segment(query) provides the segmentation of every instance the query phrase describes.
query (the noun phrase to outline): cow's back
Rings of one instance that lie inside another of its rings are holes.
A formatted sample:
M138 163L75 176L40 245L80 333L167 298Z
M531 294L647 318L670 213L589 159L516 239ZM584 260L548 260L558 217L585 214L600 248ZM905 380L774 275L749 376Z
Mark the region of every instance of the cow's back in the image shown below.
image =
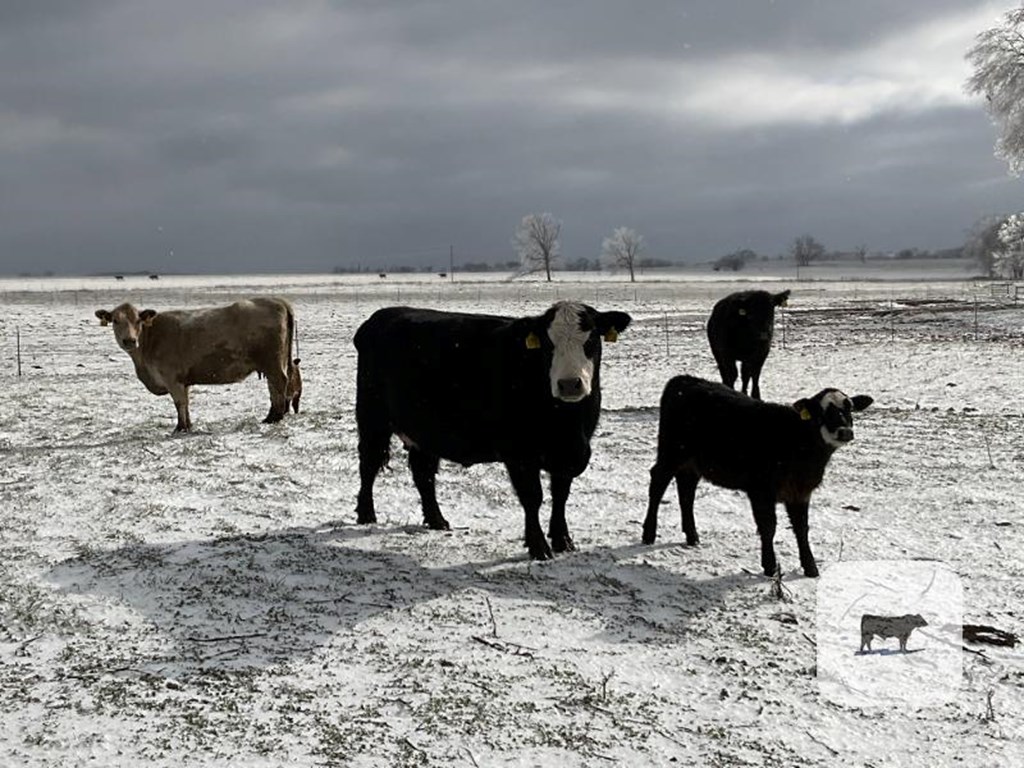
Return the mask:
M291 337L292 309L285 300L261 297L236 302L228 306L190 310L174 310L158 313L146 329L141 346L146 367L165 380L170 376L186 384L214 384L237 382L257 370L265 372L282 365L287 367Z
M357 381L357 413L387 420L390 430L434 455L467 465L491 461L519 459L539 464L546 469L579 474L589 461L589 443L600 404L599 391L581 403L555 403L543 354L529 347L515 331L514 319L498 316L449 313L401 307L378 310L359 328L354 340L359 353Z
M670 460L691 466L701 475L723 487L746 490L754 486L769 484L779 490L779 499L804 495L820 483L825 465L813 467L809 472L800 455L807 439L798 414L789 406L755 400L722 384L688 376L677 376L667 383L662 395L659 428L659 452L676 453Z

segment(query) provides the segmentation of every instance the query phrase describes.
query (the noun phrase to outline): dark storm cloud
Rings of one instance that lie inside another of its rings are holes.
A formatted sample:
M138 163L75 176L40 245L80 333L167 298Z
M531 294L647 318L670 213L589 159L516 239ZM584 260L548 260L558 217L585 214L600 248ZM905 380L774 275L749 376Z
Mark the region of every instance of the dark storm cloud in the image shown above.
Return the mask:
M125 2L5 3L0 6L0 271L329 269L338 264L445 263L449 243L464 260L507 260L513 228L525 213L550 211L563 221L563 251L568 258L596 256L602 238L617 226L632 226L646 236L651 255L702 260L742 246L775 254L806 230L833 248L956 245L977 215L1011 209L1018 187L992 155L994 132L980 108L962 97L963 54L973 34L997 18L1000 7L971 2L691 2L481 3L469 0L437 2Z

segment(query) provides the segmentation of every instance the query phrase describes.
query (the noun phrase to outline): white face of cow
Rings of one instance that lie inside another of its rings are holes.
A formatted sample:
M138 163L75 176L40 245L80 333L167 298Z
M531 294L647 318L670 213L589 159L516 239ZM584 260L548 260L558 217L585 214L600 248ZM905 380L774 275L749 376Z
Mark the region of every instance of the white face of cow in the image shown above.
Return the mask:
M546 332L553 346L550 373L551 392L554 398L567 402L578 402L591 394L594 371L594 349L599 342L592 338L593 330L584 330L581 326L586 314L586 308L580 304L567 302L559 305Z
M820 431L823 441L828 445L837 448L853 440L854 436L852 412L864 410L873 402L870 397L863 395L858 395L851 399L839 390L827 389L816 395L814 399L818 407L820 427Z

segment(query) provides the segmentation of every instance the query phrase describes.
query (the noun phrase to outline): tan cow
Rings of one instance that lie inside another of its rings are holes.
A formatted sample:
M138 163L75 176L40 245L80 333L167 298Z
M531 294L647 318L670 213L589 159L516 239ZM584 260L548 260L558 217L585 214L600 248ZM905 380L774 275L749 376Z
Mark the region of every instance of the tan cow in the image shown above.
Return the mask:
M289 401L298 409L298 399L301 394L301 379L297 366L298 360L292 361L291 348L295 325L293 310L288 302L275 298L254 298L215 308L158 312L149 308L140 312L130 303L122 304L111 311L100 309L95 313L103 325L113 324L116 342L131 358L140 381L155 395L171 394L177 413L176 432L191 429L187 388L194 384L227 384L241 381L255 370L267 378L271 401L270 410L264 421L270 423L280 421L288 411Z

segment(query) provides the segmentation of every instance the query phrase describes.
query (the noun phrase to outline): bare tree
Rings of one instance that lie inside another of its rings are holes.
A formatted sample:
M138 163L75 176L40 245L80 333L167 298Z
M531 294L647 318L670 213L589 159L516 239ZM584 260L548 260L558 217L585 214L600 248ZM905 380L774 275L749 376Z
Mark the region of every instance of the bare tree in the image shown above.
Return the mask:
M996 143L996 155L1007 161L1011 174L1018 175L1024 168L1024 7L1006 12L1001 24L978 34L974 45L965 56L974 69L974 74L968 79L965 87L968 93L983 95L986 99L986 108L1001 134Z
M551 281L551 266L561 253L559 240L561 224L549 213L527 215L523 218L513 238L513 244L520 258L523 273L537 272L542 270L546 272L547 281Z
M611 236L605 238L602 243L602 250L601 259L607 264L614 267L624 267L628 269L631 282L635 282L635 269L639 264L639 256L644 247L643 237L633 230L626 227L619 227L614 230Z
M860 244L853 249L853 253L860 263L865 263L868 251L868 247L864 244Z
M796 238L791 249L793 255L797 266L807 266L813 261L822 258L825 252L825 247L814 238L807 233Z
M989 277L994 277L997 272L995 261L996 254L1002 250L1003 246L999 236L999 231L1008 218L1003 215L990 215L980 218L971 228L963 248L963 252L966 257L974 259Z

